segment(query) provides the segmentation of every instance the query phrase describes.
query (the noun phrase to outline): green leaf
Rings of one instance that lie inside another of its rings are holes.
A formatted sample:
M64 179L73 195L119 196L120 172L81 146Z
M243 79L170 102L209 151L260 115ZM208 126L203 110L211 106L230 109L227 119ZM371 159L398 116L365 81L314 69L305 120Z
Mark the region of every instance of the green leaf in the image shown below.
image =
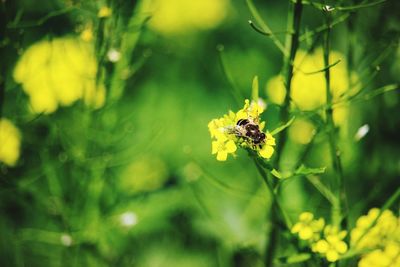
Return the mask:
M272 169L271 174L277 178L279 179L283 179L284 178L282 174L278 171L276 169Z
M333 9L331 10L350 11L358 10L358 9L370 7L381 4L387 1L388 0L378 0L373 2L367 3L361 3L356 5L348 6L331 6L329 7ZM304 5L311 5L316 8L319 9L323 10L327 5L325 3L321 3L312 1L303 0L302 3ZM291 1L294 2L294 0Z
M259 87L258 76L256 76L258 75L254 76L252 84L252 100L256 102L256 103L258 102L259 94Z
M379 0L374 2L356 5L351 6L339 7L335 8L338 10L345 11L350 11L359 9L364 8L371 7L377 5L378 5L387 1L388 0Z
M287 52L284 46L272 31L270 27L268 25L262 18L257 9L254 5L252 0L246 0L246 2L250 12L258 24L261 28L262 32L266 33L271 38L274 43L278 48L284 55L287 55Z
M296 117L292 117L286 124L282 125L270 132L271 135L275 135L280 132L287 128L288 127L292 124L295 118Z
M294 176L293 172L287 171L281 172L275 169L272 169L271 172L272 175L279 179L286 179L291 177Z
M279 263L282 264L291 264L304 262L310 259L311 258L311 254L307 253L301 253L299 254L292 255L290 256L282 257L278 258Z
M275 169L272 169L271 172L272 175L279 179L286 179L294 176L305 175L305 176L309 175L313 175L320 174L324 173L326 169L325 167L319 168L310 168L306 167L303 165L301 165L298 169L293 172L289 171L281 172Z
M326 70L331 68L335 66L336 65L342 61L339 58L337 61L329 65L322 69L316 71L310 72L302 72L306 75L311 75L320 73L326 71Z
M364 99L368 100L372 98L380 95L391 91L398 90L400 87L398 84L390 84L374 90L365 94L363 97Z
M295 171L295 175L310 175L321 174L325 172L326 168L327 167L313 168L309 168L303 165L302 165Z

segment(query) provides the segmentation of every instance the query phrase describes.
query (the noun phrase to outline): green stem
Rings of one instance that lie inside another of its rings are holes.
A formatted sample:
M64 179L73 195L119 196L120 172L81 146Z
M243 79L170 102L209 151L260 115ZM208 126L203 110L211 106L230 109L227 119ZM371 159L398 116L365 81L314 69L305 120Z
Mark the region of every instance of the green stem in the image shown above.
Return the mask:
M0 61L0 118L2 117L3 107L3 106L5 102L5 98L6 76L6 65L3 59L1 63ZM6 2L2 2L1 4L0 2L0 37L1 35L3 40L7 39L7 31L6 26L8 22L8 21ZM0 56L1 58L5 58L5 54L7 50L4 46L0 51Z
M297 0L294 4L290 2L290 7L288 19L287 30L288 34L286 39L285 46L286 51L289 51L289 56L285 55L284 60L283 73L285 80L286 93L283 105L281 109L280 120L284 122L288 121L289 117L290 101L291 87L291 83L293 76L293 64L299 44L300 24L302 12L302 0ZM287 132L285 129L282 133L278 141L276 157L276 163L279 164L282 152L284 147L287 140Z
M278 196L274 190L272 185L268 178L267 174L257 158L253 157L256 166L258 171L263 179L264 182L267 187L272 199L271 208L269 214L268 220L271 224L271 227L268 233L269 237L268 242L265 249L265 266L270 267L268 266L273 266L273 262L279 236L279 232L280 218L282 219L286 228L290 231L292 224L288 216L287 216L278 200Z
M333 99L330 86L330 68L326 68L324 72L325 76L326 92L326 102L328 106L325 110L326 119L326 123L328 131L329 144L333 168L335 173L335 186L337 194L337 199L336 203L332 208L332 220L335 225L339 226L342 218L342 214L346 214L347 206L345 209L346 204L346 200L344 184L344 177L341 160L340 153L337 144L337 139L336 128L333 119L333 109L331 106ZM324 36L323 48L324 52L324 61L325 67L329 65L330 46L331 30L331 19L329 11L325 11L326 13L326 19L327 29ZM343 224L347 229L347 220L344 218Z
M293 63L295 58L299 43L300 26L302 11L302 0L296 0L296 3L289 2L289 8L287 28L288 36L287 34L285 46L283 73L285 77L286 94L283 106L281 110L280 119L283 122L287 122L289 118L290 101L291 83L293 75ZM278 216L281 215L286 224L286 226L290 231L291 224L288 218L284 212L278 200L278 197L274 189L273 183L269 183L266 175L263 169L256 161L256 165L266 184L270 191L272 199L270 215L271 228L269 233L270 237L266 246L265 257L265 267L273 266L274 257L277 246L276 242L279 235ZM279 166L281 155L287 139L287 132L285 129L281 134L281 136L278 141L275 162Z
M286 213L283 209L282 206L277 197L277 192L274 190L272 185L268 178L267 174L264 169L260 163L257 159L253 158L255 162L257 169L262 177L264 182L266 185L270 193L272 198L274 198L274 200L273 200L276 204L276 206L278 213L281 217L283 221L286 228L290 230L292 226L292 223L290 219Z

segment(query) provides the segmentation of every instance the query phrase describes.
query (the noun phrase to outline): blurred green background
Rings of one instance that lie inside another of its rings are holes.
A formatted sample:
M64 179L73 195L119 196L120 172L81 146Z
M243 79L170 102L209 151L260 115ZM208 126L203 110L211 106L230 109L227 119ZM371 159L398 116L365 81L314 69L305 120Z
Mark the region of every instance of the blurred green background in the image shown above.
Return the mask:
M248 19L254 19L245 1L240 0L198 1L133 1L19 0L3 2L0 42L1 52L1 116L9 119L19 128L22 136L20 158L15 166L0 165L0 266L262 266L262 255L266 237L269 195L251 160L244 151L238 151L238 157L221 163L212 155L207 123L228 111L241 108L231 93L236 89L243 98L251 98L251 82L256 74L260 80L260 95L267 104L267 111L262 115L270 131L279 125L279 106L270 102L266 89L268 81L281 71L283 56L270 39L258 33L248 25ZM369 100L351 103L351 115L346 116L346 133L341 135L347 189L349 193L350 223L370 208L381 205L400 185L400 145L398 135L400 119L399 91L392 91ZM88 108L79 100L48 114L31 112L27 94L13 77L14 68L26 49L38 41L72 36L83 39L86 28L92 32L95 51L106 89L105 105L97 109ZM361 87L369 90L400 82L399 1L389 0L382 4L350 13L338 12L334 17L349 14L333 28L332 47L349 60L348 52L352 51L351 69L359 75ZM329 215L329 205L306 179L299 177L284 182L281 193L291 217L296 218L301 211L309 210L322 215ZM253 3L273 31L285 32L288 1L257 1ZM318 136L305 163L312 167L329 167L321 181L328 181L331 174L326 137ZM302 21L302 33L310 32L324 24L319 10L306 5ZM123 94L113 98L109 90L121 59L130 67L130 75L123 79ZM284 170L296 163L305 145L291 140L284 152ZM113 48L123 52L123 44L132 41L131 49L116 63L106 54ZM301 49L310 51L321 44L321 35L317 34L301 43ZM361 125L369 124L369 133L358 142L354 137ZM101 19L97 11L106 6L111 6L112 14ZM284 254L290 251L281 239L279 253ZM353 1L332 1L332 4L350 5ZM132 28L124 28L133 18L137 21ZM278 38L284 42L285 34L277 34Z

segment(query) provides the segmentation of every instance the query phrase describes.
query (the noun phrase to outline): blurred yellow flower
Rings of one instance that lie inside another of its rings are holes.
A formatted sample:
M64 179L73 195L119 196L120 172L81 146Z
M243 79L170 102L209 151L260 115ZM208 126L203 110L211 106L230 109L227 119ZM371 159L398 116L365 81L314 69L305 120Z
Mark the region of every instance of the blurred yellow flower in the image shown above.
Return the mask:
M314 125L312 123L305 119L300 118L296 118L289 129L288 134L291 139L292 140L297 143L302 144L304 145L309 143L311 140L314 133L315 129Z
M297 53L294 63L295 68L291 86L291 97L295 106L302 110L312 110L326 103L326 93L324 72L309 74L324 68L323 51L320 47L311 54L307 54L307 51L299 50ZM334 99L338 99L348 88L350 84L348 78L348 74L346 66L345 56L338 52L332 51L330 54L330 62L334 63L339 60L341 61L338 64L330 68L331 78L331 91ZM281 76L274 76L267 84L266 90L272 102L279 104L282 104L286 94L286 90Z
M160 158L154 155L145 155L129 164L123 172L119 180L119 186L122 191L129 194L133 194L143 192L148 192L156 190L163 186L168 179L168 168L165 162Z
M198 1L176 0L154 0L151 5L151 9L153 15L149 23L150 27L154 30L164 35L172 35L185 33L197 30L202 30L211 29L219 25L227 15L229 8L229 0L204 0Z
M369 253L362 257L358 264L358 267L396 267L400 266L400 243L391 241L382 249L377 249Z
M308 212L302 212L299 217L299 221L292 227L291 232L293 234L298 234L300 239L305 240L313 241L314 240L318 240L320 237L321 232L324 228L325 222L323 218L319 218L318 220L314 220L314 216L312 213Z
M91 26L88 26L83 29L83 30L80 34L80 38L84 41L89 42L93 41L94 37L93 32L93 30Z
M324 69L323 50L319 48L309 55L306 51L299 50L294 61L294 73L291 86L291 98L293 107L306 111L309 111L322 106L326 103L326 90L324 72L312 73L313 72ZM345 56L333 50L330 54L330 62L334 63L340 60L340 62L330 68L331 80L331 92L333 97L333 101L339 100L342 95L350 89L355 91L359 89L357 84L351 88L351 82L356 82L358 78L356 74L352 74L350 82L346 63ZM286 95L286 91L282 76L278 75L271 78L266 85L266 91L272 103L282 104ZM333 113L335 124L342 124L346 121L348 114L348 109L345 105L335 106Z
M3 118L4 119L0 119L0 161L7 165L11 166L15 165L20 155L20 151L21 135L19 130L12 123L12 122L7 119Z
M323 256L330 262L334 262L338 260L342 254L346 253L348 249L347 244L343 240L348 233L345 231L341 231L336 227L329 225L327 225L324 230L324 238L311 245L312 251L319 253Z
M298 234L299 238L308 242L308 244L313 252L319 254L330 262L334 262L338 260L342 254L346 253L348 249L348 245L343 240L348 233L345 231L340 231L337 227L330 225L325 225L325 222L323 218L315 219L313 214L309 212L303 212L299 217L299 221L292 227L291 232L294 234Z
M394 215L392 211L388 210L383 211L380 215L380 209L374 208L369 211L367 215L360 217L357 221L356 226L351 232L351 244L357 249L371 249L382 246L384 245L383 241L396 240L394 241L400 242L400 219Z
M400 266L400 218L394 215L392 211L388 210L381 212L380 209L374 208L369 211L367 215L362 216L357 220L355 228L351 232L351 244L353 249L358 250L372 250L372 251L364 254L361 259L358 265L360 267L385 267Z
M29 95L30 101L30 106L33 112L38 113L51 113L57 110L58 106L69 106L79 99L83 99L86 105L96 108L103 107L105 100L105 88L103 84L96 86L97 62L94 53L93 45L73 37L64 37L48 40L44 40L31 45L22 55L16 65L13 75L15 80L22 85L23 90Z
M111 16L112 12L112 11L109 7L105 6L104 6L100 8L98 12L98 16L99 18L103 18Z

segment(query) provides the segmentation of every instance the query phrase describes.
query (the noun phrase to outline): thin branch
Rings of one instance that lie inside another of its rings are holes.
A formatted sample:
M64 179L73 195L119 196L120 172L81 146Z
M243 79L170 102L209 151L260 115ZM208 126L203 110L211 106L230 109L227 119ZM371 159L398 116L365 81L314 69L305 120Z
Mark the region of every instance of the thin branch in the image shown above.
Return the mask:
M287 50L286 50L281 42L277 38L273 32L267 24L262 18L260 14L259 14L252 1L253 0L246 0L247 5L250 11L254 18L260 26L262 30L258 32L265 34L263 35L269 36L280 51L285 55L287 54ZM250 26L252 26L251 23Z
M282 109L281 108L280 120L285 122L289 120L289 116L291 87L291 83L293 75L293 64L299 44L299 40L300 24L302 12L302 7L301 0L297 0L295 4L291 5L290 13L288 19L288 32L291 32L291 34L287 36L286 43L286 51L290 51L289 56L284 58L284 64L283 71L285 78L286 93ZM282 134L278 140L277 150L276 163L279 164L280 158L287 139L287 131L283 131Z
M337 138L336 129L333 118L333 109L328 107L325 111L326 119L326 124L329 131L328 133L332 164L335 173L337 197L337 205L332 205L332 219L334 223L338 226L340 225L340 221L343 219L344 224L347 228L347 222L346 218L342 218L342 215L347 213L347 202L345 193L344 182L344 175L341 160L340 152L337 143ZM331 29L330 25L331 21L331 15L329 11L324 11L326 19L327 30L326 31L324 37L323 49L324 53L324 62L325 66L329 66L330 47ZM326 101L327 105L332 104L333 98L330 85L330 70L328 67L325 72L326 96Z

